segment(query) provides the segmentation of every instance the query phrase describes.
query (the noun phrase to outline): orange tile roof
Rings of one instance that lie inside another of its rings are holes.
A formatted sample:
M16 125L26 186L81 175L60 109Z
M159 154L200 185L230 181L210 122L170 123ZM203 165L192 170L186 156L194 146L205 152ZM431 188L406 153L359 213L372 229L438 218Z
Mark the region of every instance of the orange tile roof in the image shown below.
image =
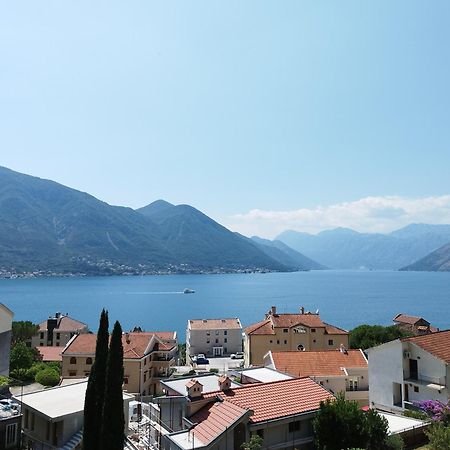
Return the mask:
M192 379L186 383L186 387L189 389L190 388L196 384L198 384L202 386L203 386L199 381L195 379Z
M367 368L368 364L366 358L361 350L348 350L347 354L343 353L338 350L323 350L319 351L272 351L271 353L274 364L276 370L287 373L293 376L303 377L306 376L333 376L346 375L341 368Z
M190 329L195 330L220 329L241 329L242 327L239 318L228 318L224 319L199 319L189 320L189 325Z
M203 398L207 398L217 396L241 408L254 411L249 420L253 423L276 419L317 410L321 401L334 398L332 394L308 377L264 383L253 384L230 389L224 392L218 390L214 393L204 394Z
M437 332L424 335L418 336L402 339L402 341L407 342L412 342L431 354L447 363L450 363L450 330L445 330Z
M145 356L147 348L151 339L155 334L151 332L132 332L122 334L122 342L124 353L124 358L129 359L139 359ZM97 334L80 334L74 338L72 342L67 345L63 352L64 355L79 354L94 355L95 353ZM174 346L161 343L157 343L158 345L152 350L169 350Z
M87 325L68 316L62 316L58 319L58 324L55 330L62 332L66 331L73 332L79 331L87 328ZM39 331L47 331L47 320L39 324Z
M189 420L194 423L199 423L193 429L194 438L199 440L205 445L207 445L220 435L229 427L246 414L247 410L236 405L230 402L214 402L209 404L190 417Z
M244 330L247 335L274 335L275 333L274 328L290 328L301 325L311 328L325 328L325 332L328 334L348 334L347 331L330 324L323 322L318 314L309 314L311 313L299 314L270 314L267 319L261 321L249 326Z
M403 314L399 314L392 320L395 322L403 323L413 325L420 320L424 320L426 323L427 321L421 317L413 316Z
M45 362L62 361L62 357L61 353L63 349L62 347L50 346L41 346L36 348L40 355L40 359Z

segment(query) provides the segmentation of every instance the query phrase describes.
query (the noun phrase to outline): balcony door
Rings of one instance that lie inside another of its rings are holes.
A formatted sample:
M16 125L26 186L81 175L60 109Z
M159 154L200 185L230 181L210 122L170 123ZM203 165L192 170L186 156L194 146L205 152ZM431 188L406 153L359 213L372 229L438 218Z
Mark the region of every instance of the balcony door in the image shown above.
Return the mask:
M409 366L410 378L413 379L417 380L418 378L418 361L413 359L409 359Z

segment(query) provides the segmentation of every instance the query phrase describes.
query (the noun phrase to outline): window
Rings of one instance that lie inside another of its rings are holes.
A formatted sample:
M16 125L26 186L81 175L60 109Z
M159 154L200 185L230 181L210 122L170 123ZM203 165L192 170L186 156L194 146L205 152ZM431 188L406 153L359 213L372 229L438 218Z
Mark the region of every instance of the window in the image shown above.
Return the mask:
M417 393L419 392L419 387L418 386L414 386L414 392Z
M60 338L60 333L58 333L60 332L56 333L56 339L59 340Z
M147 358L145 358L144 361L144 367L147 363Z
M77 376L77 371L69 371L69 375L70 377L74 377Z
M207 331L206 334L208 336L210 336L210 331Z
M40 335L40 339L44 339L44 332L41 332Z
M273 340L270 340L269 343L272 344L273 342Z
M216 330L215 333L217 335L219 335L219 330Z
M301 423L300 421L297 421L289 423L289 433L292 433L296 431L299 431L301 427Z
M227 338L224 338L224 343L227 343Z
M209 344L210 343L210 339L207 339L206 343Z
M71 357L70 360L70 364L75 365L73 364L77 364L77 360L76 357Z
M305 349L303 345L301 344L299 344L297 348L299 351L304 351Z
M86 365L92 365L93 360L92 359L91 357L87 357L86 360Z
M227 353L227 347L224 347L224 353Z
M330 346L334 345L334 340L333 339L329 339L328 341L328 345Z
M316 343L316 339L313 339L313 343Z
M124 377L123 384L128 384L128 377Z
M144 372L144 377L143 381L146 382L147 378L147 374L148 373Z
M287 344L287 340L284 340L284 344Z
M84 373L85 377L89 377L90 373L91 372L85 371Z
M15 423L7 425L6 430L6 445L12 445L16 443L17 437L17 423Z
M349 380L349 391L358 391L358 380L356 379L352 380Z
M219 339L216 338L215 341L216 344L219 343Z
M280 344L280 340L277 340L277 344L279 345Z
M286 328L284 328L283 331L283 333L288 333L289 330Z
M227 330L224 330L224 334L226 337L227 333Z
M311 328L311 333L315 333L316 331L316 329L315 328Z

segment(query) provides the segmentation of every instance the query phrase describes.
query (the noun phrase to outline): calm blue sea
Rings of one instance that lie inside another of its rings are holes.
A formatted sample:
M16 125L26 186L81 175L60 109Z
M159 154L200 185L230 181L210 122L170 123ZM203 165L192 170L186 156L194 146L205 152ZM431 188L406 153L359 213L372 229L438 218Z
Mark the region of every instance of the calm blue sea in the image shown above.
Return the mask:
M0 280L0 300L14 311L16 320L42 321L49 315L59 311L70 315L88 324L93 331L98 327L98 317L102 307L106 307L110 314L110 321L118 319L126 330L136 326L149 330L178 330L180 340L184 341L186 322L191 318L239 317L244 325L261 320L271 305L277 305L279 312L296 312L301 305L312 311L319 309L323 320L347 329L363 323L379 324L390 324L393 317L400 312L423 316L440 328L450 328L450 273L403 272L385 271L313 271L309 272L238 275L187 275L126 277L61 278ZM181 294L184 288L195 289L196 294Z

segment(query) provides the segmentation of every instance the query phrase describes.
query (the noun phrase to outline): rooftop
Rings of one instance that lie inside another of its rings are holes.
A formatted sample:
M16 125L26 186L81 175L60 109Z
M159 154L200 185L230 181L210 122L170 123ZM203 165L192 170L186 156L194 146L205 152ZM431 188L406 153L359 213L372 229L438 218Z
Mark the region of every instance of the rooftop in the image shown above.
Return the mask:
M293 378L291 376L269 368L265 367L259 367L255 368L245 369L240 372L241 375L250 378L256 382L264 383L283 380L289 379Z
M192 380L197 381L202 384L203 388L203 394L217 391L219 388L219 380L220 376L216 374L212 373L211 374L203 375L195 377L186 377L174 379L165 380L160 382L163 388L168 388L176 392L181 395L188 396L187 388L187 384L191 382ZM230 387L238 387L239 384L232 382Z
M368 368L368 363L366 358L361 350L348 350L346 354L338 350L321 350L319 351L273 351L269 352L270 358L276 370L288 373L293 376L301 377L306 376L333 376L345 375L344 368Z
M407 338L402 339L403 342L411 342L422 348L424 350L447 363L450 363L450 330L445 330L424 335Z
M63 349L62 347L50 346L40 346L35 348L39 352L41 360L45 362L62 361L62 357L61 353Z
M223 329L242 329L242 326L238 318L225 318L223 319L194 319L188 321L188 327L193 330Z
M332 394L308 377L266 383L251 384L231 389L224 392L220 391L208 394L204 397L211 397L216 396L241 408L254 411L250 418L250 422L254 423L281 418L318 410L321 401L334 398Z
M393 320L395 322L413 325L417 323L417 322L421 320L427 322L428 324L428 321L427 321L421 317L408 315L404 314L401 313L394 317Z
M325 332L328 334L343 334L348 335L347 331L332 325L326 323L322 321L318 313L305 312L303 308L301 313L277 313L275 307L272 307L272 310L267 314L265 319L249 326L245 329L246 335L271 335L275 334L274 328L291 328L299 326L304 326L308 328L325 328Z
M57 320L57 325L54 329L61 332L75 332L80 331L84 329L87 329L87 325L70 317L67 315L61 315L60 316L58 312L53 318ZM47 320L46 320L39 324L39 331L47 331Z
M175 345L165 344L160 341L169 334L173 335L173 333L165 332L161 333L157 332L132 332L130 333L123 333L122 337L122 341L124 353L124 358L129 359L139 359L143 357L152 350L159 351L166 351L171 349ZM97 334L81 334L74 337L68 344L63 351L63 355L94 355L95 353ZM148 348L154 335L155 337L155 346L151 349Z
M25 406L29 407L51 419L55 419L83 411L84 407L84 402L87 385L87 380L82 382L51 388L14 397L17 402L21 403ZM135 398L125 393L123 395L124 400Z

